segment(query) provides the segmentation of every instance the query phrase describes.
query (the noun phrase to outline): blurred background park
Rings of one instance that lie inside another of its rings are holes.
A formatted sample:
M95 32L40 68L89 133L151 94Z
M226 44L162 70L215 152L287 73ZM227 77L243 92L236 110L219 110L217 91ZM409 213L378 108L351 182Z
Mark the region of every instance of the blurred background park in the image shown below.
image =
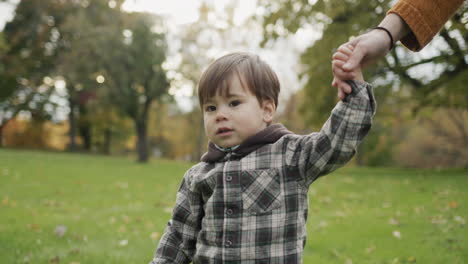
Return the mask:
M231 51L248 51L259 54L278 74L282 87L276 120L300 135L319 130L338 100L336 90L332 87L331 56L335 47L377 25L394 2L389 0L201 0L195 1L89 0L0 0L0 200L0 263L138 263L148 261L168 219L183 172L205 152L207 144L196 92L197 80L211 61ZM311 207L310 234L305 260L318 263L468 263L468 244L466 226L468 194L468 69L467 64L468 6L466 2L423 51L414 54L399 44L383 59L365 71L365 79L374 85L378 106L373 128L351 165L311 190ZM372 239L355 243L353 238L364 235ZM333 245L338 240L347 240L341 248ZM372 227L363 233L355 227ZM311 215L321 213L320 219Z

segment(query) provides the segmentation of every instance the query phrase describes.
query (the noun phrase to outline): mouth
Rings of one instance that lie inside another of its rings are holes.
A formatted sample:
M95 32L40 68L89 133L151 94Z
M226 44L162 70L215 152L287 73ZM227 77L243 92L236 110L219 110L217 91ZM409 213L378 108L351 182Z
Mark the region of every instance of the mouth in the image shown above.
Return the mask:
M230 133L234 131L233 129L225 127L223 127L219 128L216 132L216 135L221 135L221 136L230 134Z

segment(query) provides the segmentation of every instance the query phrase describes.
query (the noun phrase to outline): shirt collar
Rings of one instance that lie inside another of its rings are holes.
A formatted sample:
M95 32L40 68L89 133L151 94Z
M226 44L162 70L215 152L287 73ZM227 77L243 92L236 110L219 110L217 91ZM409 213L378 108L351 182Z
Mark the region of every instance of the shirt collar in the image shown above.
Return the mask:
M223 148L218 146L211 142L209 143L208 150L201 158L202 161L211 163L223 160L226 155L233 156L240 158L247 155L252 152L261 147L267 144L270 144L275 142L283 136L292 133L288 130L281 124L273 124L264 129L256 134L248 138L243 142L239 145L233 147L227 148Z

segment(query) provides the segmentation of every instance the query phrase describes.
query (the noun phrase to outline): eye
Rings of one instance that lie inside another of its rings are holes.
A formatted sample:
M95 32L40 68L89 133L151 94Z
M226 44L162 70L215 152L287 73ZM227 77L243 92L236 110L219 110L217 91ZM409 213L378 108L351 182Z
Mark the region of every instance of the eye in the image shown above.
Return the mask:
M205 112L211 112L216 110L216 107L212 105L209 105L205 107Z
M229 106L234 107L239 105L242 103L238 100L233 100L235 101L231 101L229 104Z

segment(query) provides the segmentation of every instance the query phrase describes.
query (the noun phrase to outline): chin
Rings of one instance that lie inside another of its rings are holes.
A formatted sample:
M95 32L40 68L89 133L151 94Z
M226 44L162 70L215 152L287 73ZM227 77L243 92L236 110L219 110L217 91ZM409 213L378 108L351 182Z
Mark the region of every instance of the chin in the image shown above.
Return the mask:
M240 144L241 143L219 143L221 144L215 143L217 145L224 148L228 148L236 146Z

